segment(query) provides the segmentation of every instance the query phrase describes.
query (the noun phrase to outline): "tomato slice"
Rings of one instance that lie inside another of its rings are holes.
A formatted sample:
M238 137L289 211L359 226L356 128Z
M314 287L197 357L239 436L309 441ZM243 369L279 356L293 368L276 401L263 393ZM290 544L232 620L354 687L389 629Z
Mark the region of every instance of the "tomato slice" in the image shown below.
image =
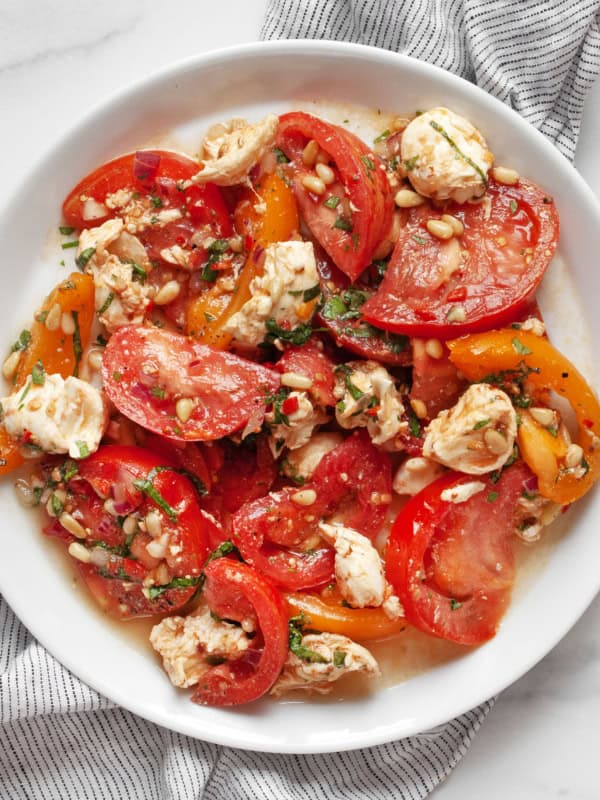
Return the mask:
M242 506L232 519L232 535L245 560L254 565L278 585L292 591L320 586L331 581L333 576L334 556L331 547L323 546L304 552L301 547L318 532L318 520L335 513L338 520L373 539L383 525L391 498L391 464L388 454L376 450L364 429L354 433L322 458L310 482L303 487L303 491L312 490L315 494L315 502L305 507L294 500L299 487L288 487Z
M450 408L456 403L467 386L467 381L461 377L457 368L450 360L448 348L440 342L442 354L440 358L435 358L428 354L425 340L415 338L411 340L413 357L412 383L409 398L413 400L418 400L424 403L427 411L427 419L433 419L440 411Z
M393 210L393 200L385 172L381 167L377 156L359 139L348 131L303 112L293 112L280 116L277 144L291 161L295 192L301 214L312 233L340 269L354 281L371 261L375 249L390 226ZM314 168L305 165L301 154L309 140L314 140L329 157L335 178L322 195L311 194L303 184L303 179L315 175Z
M369 359L373 359L386 364L405 366L411 363L411 352L408 338L379 328L367 322L362 312L362 307L373 294L373 288L362 282L351 284L347 277L331 263L330 259L317 247L315 251L317 267L319 272L324 304L318 316L319 323L327 327L338 344L355 353Z
M443 475L412 498L399 514L392 527L386 553L386 575L404 607L407 620L425 633L465 645L477 645L493 637L508 604L514 579L514 560L512 541L516 504L531 473L521 461L503 471L497 483L481 477L485 487L465 501L456 503L443 499L444 492L473 482L473 477L454 472Z
M372 323L388 330L413 336L448 338L470 332L488 329L514 320L522 313L538 286L556 250L559 228L558 214L552 200L536 185L522 178L516 186L500 185L491 178L485 200L476 204L449 204L441 211L426 204L405 212L406 220L379 290L362 308L365 318ZM465 227L462 236L442 241L428 232L426 224L429 219L440 217L444 212L459 218Z
M241 620L246 617L250 605L256 619L258 632L251 646L240 659L213 667L201 678L192 696L193 701L200 704L216 706L230 706L243 704L256 700L268 692L278 678L287 657L288 649L288 624L286 610L280 594L268 580L249 565L236 562L226 558L212 560L205 568L206 581L204 591L208 604L212 611L221 616L223 609L227 610L227 617ZM236 606L240 613L235 615Z
M183 441L214 440L230 434L243 427L251 416L257 417L264 408L265 396L277 390L280 377L269 369L227 352L220 352L177 333L140 326L129 326L120 329L112 336L105 350L102 370L104 387L108 396L122 414L155 433ZM188 407L183 410L180 404L184 397Z
M67 543L77 542L88 550L90 561L76 560L79 572L96 600L109 615L124 619L168 613L183 607L197 590L201 571L209 553L207 529L211 524L198 505L193 485L187 478L177 472L177 468L151 451L136 447L115 445L102 447L87 459L79 463L77 472L67 483L66 509L88 532L86 539L77 539L54 521L44 530L48 534L62 539ZM162 535L169 535L164 554L146 549L153 539L139 524L152 509L158 516ZM127 534L123 528L123 519L134 513L139 525L133 533ZM105 503L108 499L120 517L108 512Z
M317 343L313 337L307 343L301 346L291 346L286 349L276 364L276 368L281 374L288 373L293 373L311 378L313 382L308 391L316 403L322 406L334 406L337 401L333 393L335 382L335 377L334 373L335 363L322 348L322 343Z

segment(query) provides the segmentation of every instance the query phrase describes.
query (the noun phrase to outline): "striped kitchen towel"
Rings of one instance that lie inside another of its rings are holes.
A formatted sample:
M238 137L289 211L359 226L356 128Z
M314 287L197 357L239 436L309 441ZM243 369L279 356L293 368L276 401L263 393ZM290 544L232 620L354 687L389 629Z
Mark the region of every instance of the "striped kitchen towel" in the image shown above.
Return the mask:
M263 39L288 38L333 39L378 46L429 62L472 81L510 106L552 140L563 154L572 160L575 152L586 93L600 70L600 5L597 0L301 0L270 0L262 32Z

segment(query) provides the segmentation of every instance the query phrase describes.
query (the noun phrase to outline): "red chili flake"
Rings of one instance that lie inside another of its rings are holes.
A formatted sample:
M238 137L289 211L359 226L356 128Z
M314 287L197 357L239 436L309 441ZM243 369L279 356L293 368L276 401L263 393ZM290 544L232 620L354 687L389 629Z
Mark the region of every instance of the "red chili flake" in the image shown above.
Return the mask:
M566 505L562 507L561 512L561 513L565 513L571 506L570 502L569 504Z
M24 444L28 444L32 441L33 437L31 432L27 430L25 430L21 438L22 443Z
M434 320L436 317L435 313L430 310L426 308L415 308L414 311L416 317L425 321Z
M244 247L247 252L248 252L252 249L254 242L254 241L253 237L249 234L248 233L245 237L244 242Z
M299 406L299 402L297 397L293 396L294 397L289 397L284 400L281 407L282 413L288 415L298 410Z
M593 420L587 419L587 418L583 420L583 424L588 428L590 429L594 427L594 423Z
M376 417L381 407L378 405L370 408L366 409L364 413L368 416L372 417Z
M460 302L466 299L467 295L467 291L466 287L457 287L447 295L446 301L450 302Z

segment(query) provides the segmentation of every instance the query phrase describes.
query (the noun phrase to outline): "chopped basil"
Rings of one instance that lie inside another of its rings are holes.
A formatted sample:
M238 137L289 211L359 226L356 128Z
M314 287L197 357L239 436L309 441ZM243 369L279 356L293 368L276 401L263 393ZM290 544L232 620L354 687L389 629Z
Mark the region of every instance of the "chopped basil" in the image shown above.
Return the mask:
M422 427L420 421L412 409L413 408L409 408L408 414L409 418L409 427L411 435L419 439L422 435Z
M339 295L332 295L326 302L322 310L323 318L331 320L336 319L348 311L347 306Z
M212 269L212 265L221 261L221 257L226 251L230 249L230 243L229 239L215 239L209 246L207 250L209 254L209 258L203 266L201 273L201 278L209 282L214 282L218 275L218 270Z
M379 143L386 140L391 135L391 131L387 129L383 131L373 140L374 142L375 143Z
M487 176L483 171L480 166L464 153L462 151L442 126L434 120L431 120L429 125L444 138L455 152L468 164L475 170L480 177L484 186L487 186L488 182Z
M510 202L510 210L513 215L517 212L518 208L518 204L517 204L516 200L512 199Z
M147 278L147 271L141 267L135 262L131 260L132 274L132 280L139 282L144 284Z
M42 311L35 315L35 320L41 324L44 324L49 313L49 310L42 310Z
M96 251L96 247L89 247L84 250L79 254L75 260L76 265L78 266L80 270L83 270Z
M558 436L558 427L556 426L547 426L546 429L550 435L557 439Z
M418 155L416 155L411 158L403 162L404 168L406 172L410 172L416 167L418 160Z
M44 385L45 379L45 372L44 367L40 359L34 365L31 373L32 379L32 383L39 386Z
M210 263L208 262L203 265L201 272L201 278L208 282L214 282L218 275L218 271L211 268Z
M345 665L346 655L343 651L335 649L333 656L333 663L335 667L340 668Z
M196 577L174 577L168 584L156 585L148 587L148 596L151 601L162 596L167 591L179 588L186 588L199 585L201 579L201 575Z
M100 314L102 314L106 312L110 306L113 301L115 296L113 292L110 292L98 312Z
M487 496L487 502L491 503L496 501L499 497L499 493L495 491L491 491Z
M537 496L536 493L532 493L527 491L528 490L523 490L521 494L522 497L527 500L535 500Z
M397 170L399 165L400 159L398 155L394 155L389 161L389 166L390 170L395 171Z
M285 425L289 427L290 425L289 417L282 410L282 405L289 395L291 390L286 387L280 387L276 393L266 395L264 399L265 405L273 405L273 425Z
M265 321L265 327L267 331L264 342L266 344L272 344L277 339L297 345L302 345L306 343L314 332L314 330L310 324L302 323L295 327L289 330L283 328L278 325L274 318L270 318Z
M342 374L344 378L344 384L346 389L354 400L358 401L364 396L364 392L352 382L351 378L353 371L347 365L343 364L335 368L335 374Z
M78 317L78 312L72 309L71 314L74 322L73 343L73 348L75 359L75 363L73 371L73 375L77 377L78 375L80 362L83 354L83 348L82 346L80 329Z
M151 196L151 201L154 208L160 208L163 206L163 202L161 198L157 196Z
M66 242L61 244L61 248L64 249L70 249L78 246L79 242L78 240L74 240L72 241Z
M155 215L152 215L149 221L151 225L153 225L159 222L159 217Z
M168 516L171 521L176 522L178 518L178 514L166 500L162 496L153 485L153 481L159 469L153 468L145 479L138 479L133 482L134 487L146 495Z
M514 349L518 354L523 355L529 355L533 352L523 344L517 337L512 339L512 345Z
M331 209L336 209L340 202L340 197L332 195L323 202L324 206Z
M72 234L75 230L75 228L71 226L59 226L59 232L63 235L67 236Z
M219 558L232 554L236 555L241 561L241 556L237 547L233 544L231 540L226 540L219 545L216 549L211 552L207 559L206 563L208 563Z
M58 517L62 514L64 509L64 505L57 495L53 493L50 498L51 509L54 517Z
M319 296L321 292L320 284L316 284L316 285L308 289L304 290L302 297L304 302L308 302Z
M79 454L80 458L85 458L90 455L89 448L86 442L82 441L76 441L75 443L78 449Z
M153 397L160 399L164 399L165 397L165 389L160 386L156 385L151 388L150 392Z
M582 459L580 465L584 472L583 473L585 476L589 471L590 467L588 462L585 457L582 457Z
M31 334L29 330L25 329L20 333L18 340L11 346L11 352L20 351L25 351L28 347L31 341Z
M485 427L490 424L491 420L490 418L486 418L479 421L473 426L473 430L479 430Z
M369 172L374 170L375 168L375 164L373 160L368 156L364 154L361 158L362 163L363 163Z
M413 240L422 245L426 244L426 239L416 234L413 234L412 239L413 237Z
M288 639L288 645L291 652L302 660L312 663L328 663L327 658L302 644L303 635L301 627L302 622L298 620L298 617L292 617L288 623L289 632Z
M462 603L451 597L450 602L450 609L453 611L460 609L462 607Z
M347 232L353 232L353 226L352 221L342 216L338 216L332 227L332 228L336 229L340 229Z
M71 459L67 459L60 467L61 480L66 483L78 473L78 466L76 462Z
M276 156L277 163L283 164L284 163L290 163L290 160L281 149L277 147L272 147L272 151Z

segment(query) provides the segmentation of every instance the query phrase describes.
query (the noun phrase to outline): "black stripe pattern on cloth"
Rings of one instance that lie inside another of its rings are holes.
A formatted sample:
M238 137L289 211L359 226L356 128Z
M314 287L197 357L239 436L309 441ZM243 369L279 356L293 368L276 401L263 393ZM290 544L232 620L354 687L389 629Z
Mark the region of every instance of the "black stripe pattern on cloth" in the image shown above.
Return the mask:
M250 798L286 800L422 800L440 783L460 760L491 707L491 702L427 733L388 744L352 752L323 755L295 756L246 752L199 741L162 728L120 708L85 685L63 667L31 635L0 596L0 738L0 799L7 800L175 800L201 797L205 800L246 800Z
M559 150L570 159L574 158L586 93L600 71L600 4L596 0L426 0L277 0L270 0L261 34L266 39L302 38L340 40L377 46L421 59L468 79L513 108L554 142Z

